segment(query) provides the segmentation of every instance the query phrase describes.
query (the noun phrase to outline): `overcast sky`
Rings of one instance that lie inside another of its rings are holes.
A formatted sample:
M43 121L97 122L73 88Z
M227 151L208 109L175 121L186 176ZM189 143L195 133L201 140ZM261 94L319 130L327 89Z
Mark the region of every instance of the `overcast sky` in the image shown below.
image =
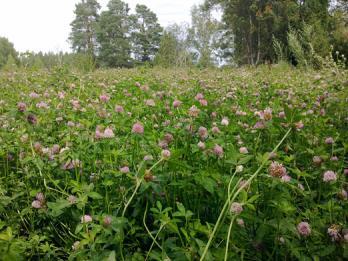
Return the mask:
M0 36L8 38L14 44L17 51L23 52L27 50L38 52L39 51L47 52L50 51L69 51L70 47L67 41L70 31L70 23L74 17L74 9L75 5L80 0L0 0ZM182 22L190 22L190 10L193 5L202 3L204 0L123 0L128 3L133 11L137 3L147 5L150 9L156 13L162 26L166 26L173 22L181 23ZM104 9L109 0L98 0Z

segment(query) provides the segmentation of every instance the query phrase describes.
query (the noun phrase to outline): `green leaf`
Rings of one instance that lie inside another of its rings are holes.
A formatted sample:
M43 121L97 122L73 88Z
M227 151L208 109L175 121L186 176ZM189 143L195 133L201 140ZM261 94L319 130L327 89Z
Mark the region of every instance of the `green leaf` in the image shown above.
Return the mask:
M4 232L0 233L0 240L9 241L11 240L13 235L11 227L7 227L7 228Z
M116 261L116 255L115 251L111 251L109 255L105 260L106 261Z
M247 155L249 156L245 156L238 160L238 165L243 165L250 161L252 158L253 160L253 156L251 155Z
M199 185L200 185L206 190L210 193L213 194L216 186L216 181L209 177L197 176L196 175L195 180Z
M87 196L93 199L102 199L103 198L99 193L95 192L91 191L93 192L90 192L86 195L89 195Z
M66 199L59 199L55 202L48 202L47 205L48 207L51 211L51 215L55 217L59 216L60 215L65 211L63 210L71 205Z

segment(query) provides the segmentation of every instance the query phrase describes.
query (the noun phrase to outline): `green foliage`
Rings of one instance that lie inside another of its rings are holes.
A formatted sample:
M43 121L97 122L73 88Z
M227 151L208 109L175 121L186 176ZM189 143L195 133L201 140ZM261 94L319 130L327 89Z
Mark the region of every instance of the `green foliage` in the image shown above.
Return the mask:
M84 73L63 66L48 70L20 70L0 73L1 98L0 119L0 260L246 260L347 260L347 216L348 212L346 155L348 150L347 116L347 71L337 67L324 67L318 71L297 69L282 64L254 68L214 69L179 68L168 70L158 68L145 68L102 70ZM307 222L311 231L297 229L300 222ZM144 129L135 128L135 123L141 124Z
M345 2L345 5L342 4L339 8L335 9L332 16L332 25L333 29L331 43L333 47L333 55L335 59L338 62L342 61L341 62L347 66L348 64L348 59L347 61L348 55L348 2Z
M18 55L12 43L7 40L9 39L2 37L0 37L0 69L4 66L9 62L13 64L13 59L14 59L16 64L18 63L18 59L17 57ZM10 61L8 60L11 59Z
M176 66L176 60L178 52L177 51L178 47L178 43L175 37L170 33L165 31L162 37L161 38L160 46L155 58L155 61L154 61L156 65L159 65L165 68Z
M80 3L76 4L74 13L75 17L71 24L71 31L69 39L71 43L73 50L80 53L86 53L91 56L94 56L96 53L96 28L99 16L98 11L100 7L99 3L95 0L82 0Z
M295 48L298 53L297 55L301 56L297 37L294 33L294 31L306 32L305 25L310 25L312 28L311 40L313 52L322 57L326 56L329 50L330 34L330 25L329 0L310 0L306 1L286 0L275 1L271 0L231 0L227 1L223 0L207 0L205 5L209 8L218 4L222 7L223 12L223 19L227 32L233 35L234 46L233 55L237 64L258 64L279 59L278 54L280 45L286 53L291 48ZM276 51L270 43L273 42L274 36L277 41ZM286 57L291 61L292 57ZM289 54L294 51L292 49Z
M272 40L274 50L276 55L277 61L278 63L281 62L285 61L286 56L284 52L284 48L283 44L279 41L273 36L273 42ZM292 36L291 36L292 38L294 37Z
M213 18L211 11L205 9L201 6L193 6L191 10L191 27L189 31L189 40L194 50L195 63L200 67L208 67L214 65L213 55L213 51L214 47L213 44L218 34L219 24L217 20Z
M186 39L182 40L179 39L180 37L177 30L182 30L174 24L173 26L164 31L164 33L161 38L160 47L157 53L154 61L156 65L161 66L165 68L174 67L185 67L191 65L192 63L190 54L186 48L185 43Z
M7 62L3 68L3 70L8 71L14 71L18 68L17 63L17 62L13 57L12 55L9 55L7 61Z
M128 16L129 9L127 4L120 0L111 0L108 4L108 10L103 12L100 17L98 24L97 35L97 40L99 44L98 53L98 58L99 62L102 66L111 67L127 67L131 66L131 48L129 36L128 36L130 28L129 15Z
M292 56L296 61L298 65L306 67L306 66L310 66L314 68L320 68L322 65L322 59L320 55L316 52L314 48L314 44L316 40L314 36L315 33L312 26L308 25L304 25L301 31L290 29L288 36L289 51ZM325 56L330 55L329 48Z
M81 53L77 53L73 55L72 60L70 64L68 64L68 66L70 65L71 69L75 69L80 71L83 72L90 72L94 70L96 66L95 61L93 56L87 54Z
M289 49L291 53L295 58L297 63L302 66L306 66L308 65L307 60L305 56L305 52L302 45L302 40L301 42L300 37L297 31L293 29L289 29L291 30L288 33L288 39Z
M157 15L144 5L136 4L135 14L131 16L132 22L133 22L131 30L132 46L132 52L135 58L135 60L141 63L151 61L153 60L159 48L162 33L163 29L158 22Z

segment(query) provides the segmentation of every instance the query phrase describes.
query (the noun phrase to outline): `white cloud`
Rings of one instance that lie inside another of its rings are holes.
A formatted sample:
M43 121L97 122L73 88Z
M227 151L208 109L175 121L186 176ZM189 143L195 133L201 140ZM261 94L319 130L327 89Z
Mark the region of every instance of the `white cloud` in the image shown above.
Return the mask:
M47 52L50 51L69 51L69 44L67 41L70 31L70 23L74 17L73 13L75 5L79 0L0 0L0 7L1 12L0 19L0 36L7 37L15 46L17 50L23 52L27 50L38 52L39 51ZM192 5L202 3L204 0L125 0L130 6L133 11L137 3L146 5L157 14L161 25L166 26L170 23L175 22L179 23L184 22L190 22L190 10ZM109 0L99 0L104 9Z

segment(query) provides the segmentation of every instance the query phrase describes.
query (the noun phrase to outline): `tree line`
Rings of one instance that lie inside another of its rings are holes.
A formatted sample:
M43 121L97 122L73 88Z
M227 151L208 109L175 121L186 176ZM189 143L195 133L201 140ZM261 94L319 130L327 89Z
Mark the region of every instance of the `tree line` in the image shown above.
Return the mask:
M348 0L207 0L201 5L191 7L191 24L172 24L164 28L160 25L156 14L146 6L138 4L132 14L127 3L120 0L110 0L105 10L101 12L101 7L97 0L81 0L75 7L69 40L74 53L32 53L28 52L18 55L13 46L6 38L0 38L0 67L10 67L20 64L26 67L50 67L58 64L68 64L75 68L80 67L87 70L92 67L132 67L145 64L172 67L195 66L204 67L227 65L254 65L284 61L296 65L320 67L325 57L329 56L342 63L347 63L348 49ZM223 15L219 21L214 14L217 9Z
M223 55L228 57L233 55L233 60L238 64L257 64L284 59L290 61L294 64L310 62L315 62L316 58L325 56L338 51L346 56L348 51L348 17L347 12L348 0L313 0L205 0L205 8L220 7L223 11L223 26L225 35L233 37L233 53L226 51Z
M202 67L226 64L242 65L246 64L253 65L283 61L288 61L294 65L311 66L320 66L324 58L331 55L346 62L346 57L348 53L348 0L206 0L203 5L193 7L191 11L191 26L174 24L163 30L158 23L157 16L144 5L136 5L135 14L129 14L129 6L120 0L110 0L107 10L98 15L99 5L96 0L85 0L76 6L76 18L72 24L71 40L75 51L89 52L99 60L101 64L111 67L128 66L149 62L167 67L172 66L195 65ZM219 9L222 13L222 21L218 21L213 14L214 9ZM88 37L79 34L80 32L87 33Z
M213 56L213 50L217 45L215 41L219 32L219 23L213 16L211 10L202 8L204 6L193 6L191 11L192 21L192 25L184 24L173 24L164 29L161 26L158 21L157 15L146 6L138 4L135 9L135 13L130 13L129 5L121 0L110 0L105 11L99 13L100 7L99 3L95 0L83 0L75 7L75 18L71 24L72 29L69 39L72 45L73 52L87 54L91 57L96 60L99 66L108 67L130 67L147 63L161 65L165 67L174 66L186 66L195 64L204 67L216 64Z

